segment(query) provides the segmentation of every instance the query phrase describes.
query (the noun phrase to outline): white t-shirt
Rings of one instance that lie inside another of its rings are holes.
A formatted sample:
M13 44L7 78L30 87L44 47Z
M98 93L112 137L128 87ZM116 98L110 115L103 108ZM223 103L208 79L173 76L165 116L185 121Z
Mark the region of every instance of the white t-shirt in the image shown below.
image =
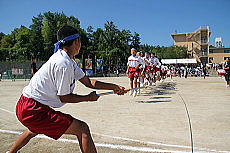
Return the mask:
M217 72L220 73L225 73L227 72L223 69L218 69Z
M139 57L141 58L141 62L142 66L141 64L140 68L145 68L145 62L144 57Z
M160 63L158 58L156 57L155 57L151 58L152 67L153 66L157 66L157 67L161 66L161 63Z
M72 93L74 89L75 85L75 80L79 80L85 76L84 72L78 67L76 62L72 59L70 59L70 58L66 52L60 49L55 53L50 57L50 58L35 74L30 81L29 85L24 88L23 91L23 95L29 98L31 98L43 104L53 107L60 107L64 105L65 104L60 101L59 95L66 95Z
M128 61L127 66L132 67L136 67L140 65L141 63L142 65L141 58L142 57L137 56L133 56L131 55L128 59Z
M149 57L147 58L146 56L143 58L145 62L145 66L151 66L151 58Z

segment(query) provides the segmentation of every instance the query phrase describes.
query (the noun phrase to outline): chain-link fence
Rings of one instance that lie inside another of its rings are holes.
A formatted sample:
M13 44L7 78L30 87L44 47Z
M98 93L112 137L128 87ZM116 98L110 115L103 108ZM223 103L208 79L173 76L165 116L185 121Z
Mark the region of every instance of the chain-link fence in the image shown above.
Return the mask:
M0 62L0 80L13 79L11 80L20 79L30 79L32 77L31 68L31 62ZM37 68L40 68L41 66L44 62L36 62Z

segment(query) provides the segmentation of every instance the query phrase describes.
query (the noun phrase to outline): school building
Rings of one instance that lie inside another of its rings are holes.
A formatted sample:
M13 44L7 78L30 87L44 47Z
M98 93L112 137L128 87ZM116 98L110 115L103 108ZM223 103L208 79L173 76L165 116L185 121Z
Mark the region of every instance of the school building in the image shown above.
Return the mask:
M230 47L222 47L218 48L216 47L210 46L209 50L208 59L209 59L209 63L223 63L226 58L230 58Z
M174 46L182 46L187 48L187 51L189 58L196 58L197 62L208 63L222 63L225 59L226 57L230 57L230 48L225 48L220 45L219 45L216 47L210 46L210 41L211 32L209 26L205 25L204 26L200 26L195 32L185 33L175 33L171 34L172 37L174 41Z

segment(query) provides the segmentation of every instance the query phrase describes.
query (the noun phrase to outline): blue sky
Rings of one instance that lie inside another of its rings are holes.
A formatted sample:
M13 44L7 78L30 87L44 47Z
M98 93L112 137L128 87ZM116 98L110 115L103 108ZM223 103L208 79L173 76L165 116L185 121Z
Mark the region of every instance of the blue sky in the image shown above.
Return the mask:
M158 45L163 46L169 46L173 45L173 41L170 35L176 31L179 33L195 31L201 25L209 25L212 32L210 43L214 44L215 37L222 37L225 47L230 47L230 0L0 0L0 31L8 35L13 29L23 25L27 27L32 24L32 17L48 11L55 12L64 12L64 14L68 16L72 15L78 18L81 22L81 27L85 29L91 25L95 29L102 28L107 21L113 21L116 26L120 29L126 29L140 34L142 44Z

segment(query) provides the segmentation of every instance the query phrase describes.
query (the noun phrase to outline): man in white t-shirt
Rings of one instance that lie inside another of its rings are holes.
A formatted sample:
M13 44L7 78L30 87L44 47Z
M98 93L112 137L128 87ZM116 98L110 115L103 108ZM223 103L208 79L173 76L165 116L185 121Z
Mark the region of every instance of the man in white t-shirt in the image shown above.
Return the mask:
M23 93L18 102L16 108L16 115L21 123L29 129L22 133L10 149L9 153L15 153L21 148L29 142L29 140L38 134L44 134L54 139L58 139L64 134L69 134L77 136L81 150L85 153L95 153L97 152L93 141L90 132L88 125L84 122L77 119L68 114L65 114L59 111L56 111L50 107L56 108L60 107L67 103L76 103L86 101L96 101L99 97L95 91L87 95L78 95L73 93L76 79L78 80L87 87L95 89L101 89L112 90L119 95L124 95L124 87L109 83L105 83L95 80L89 79L80 68L79 68L74 60L74 56L79 53L81 46L80 35L78 34L78 30L70 26L64 26L59 29L57 35L58 43L56 43L54 53L50 58L35 74L30 81L29 85L24 88Z

